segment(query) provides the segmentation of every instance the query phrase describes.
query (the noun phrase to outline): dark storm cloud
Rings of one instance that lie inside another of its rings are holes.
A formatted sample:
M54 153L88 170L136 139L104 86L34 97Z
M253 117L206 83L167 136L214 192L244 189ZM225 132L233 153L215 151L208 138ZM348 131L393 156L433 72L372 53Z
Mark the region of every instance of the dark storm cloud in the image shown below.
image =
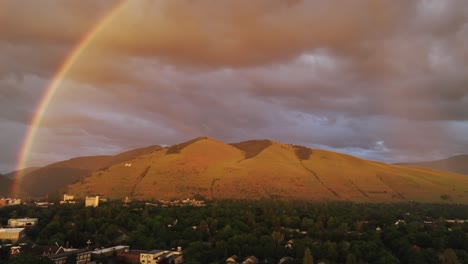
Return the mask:
M230 142L256 138L268 138L289 143L320 147L378 160L397 161L438 158L465 152L468 147L466 136L468 132L468 3L464 1L345 1L171 1L131 1L95 39L80 56L53 98L39 130L31 163L41 164L75 156L111 153L152 144L173 144L201 135L208 135ZM2 128L18 122L17 131L28 120L50 79L77 42L118 2L110 1L95 3L79 1L49 2L35 2L25 5L18 1L0 2L0 24L9 26L0 28L0 57L4 63L0 64L0 96L2 100L0 118L9 122L0 124ZM14 139L9 148L14 149L21 140L22 133L1 129ZM5 154L0 163L11 164L12 157Z

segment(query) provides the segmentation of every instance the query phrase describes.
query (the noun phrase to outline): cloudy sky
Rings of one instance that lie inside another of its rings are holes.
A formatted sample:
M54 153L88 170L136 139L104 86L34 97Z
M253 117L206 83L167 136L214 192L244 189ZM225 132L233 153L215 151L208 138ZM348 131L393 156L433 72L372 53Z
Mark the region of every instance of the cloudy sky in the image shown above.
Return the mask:
M217 1L205 0L137 0L128 2L93 39L75 62L59 87L45 112L28 159L28 165L42 165L80 155L111 154L141 146L175 144L204 134L230 143L250 139L268 139L347 153L364 158L391 162L435 159L468 152L468 0L450 1L438 0L402 1L256 0ZM3 0L0 5L0 174L13 170L23 141L37 107L54 76L74 48L119 2L104 0L59 1Z

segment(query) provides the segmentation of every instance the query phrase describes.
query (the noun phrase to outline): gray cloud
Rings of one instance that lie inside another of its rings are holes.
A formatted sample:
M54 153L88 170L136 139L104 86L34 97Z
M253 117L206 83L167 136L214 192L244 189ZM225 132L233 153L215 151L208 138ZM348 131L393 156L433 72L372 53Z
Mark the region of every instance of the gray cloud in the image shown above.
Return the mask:
M107 154L152 144L173 144L201 135L208 135L230 142L256 138L267 138L285 142L329 149L376 160L395 161L430 159L463 153L468 147L466 136L468 132L468 4L464 1L363 1L339 2L319 1L130 1L82 53L69 72L52 100L40 127L30 160L33 166L80 155ZM65 1L59 4L47 5L43 2L25 6L16 0L0 3L0 10L9 10L0 16L0 24L9 26L0 28L0 60L0 84L2 141L7 145L0 158L1 170L5 172L12 169L17 151L27 128L27 123L52 77L73 47L118 2L104 1L96 7L89 2Z

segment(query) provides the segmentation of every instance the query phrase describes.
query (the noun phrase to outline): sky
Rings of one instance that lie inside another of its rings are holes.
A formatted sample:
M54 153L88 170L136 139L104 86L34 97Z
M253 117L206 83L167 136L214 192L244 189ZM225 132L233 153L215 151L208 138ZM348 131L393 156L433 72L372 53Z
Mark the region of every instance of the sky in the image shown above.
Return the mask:
M77 156L111 154L149 145L169 145L186 141L199 136L210 136L228 143L252 139L266 139L341 152L368 159L390 162L430 160L468 153L468 1L420 0L356 0L350 1L308 0L218 0L137 0L126 3L96 35L73 64L46 108L27 158L27 166L40 166ZM26 135L38 106L54 77L73 50L119 2L110 0L57 0L2 0L0 7L0 174L14 171Z

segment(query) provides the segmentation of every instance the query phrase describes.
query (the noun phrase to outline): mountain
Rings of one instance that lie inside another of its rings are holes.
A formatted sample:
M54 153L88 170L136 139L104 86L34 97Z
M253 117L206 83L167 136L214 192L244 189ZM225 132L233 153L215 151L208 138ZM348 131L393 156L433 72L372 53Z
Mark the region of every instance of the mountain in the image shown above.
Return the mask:
M0 197L4 196L5 197L9 196L10 192L11 180L7 177L4 175L0 174Z
M19 175L25 175L30 173L34 171L35 170L39 169L41 167L29 167L16 171L10 172L4 175L5 176L8 178L12 179L14 177L19 173Z
M449 171L457 173L462 174L468 175L468 155L457 155L459 156L454 156L449 158L440 160L424 162L412 163L404 163L401 165L407 165L414 166L431 168L441 170Z
M227 144L212 138L202 137L180 144L164 148L135 158L91 173L78 182L68 186L68 193L80 196L98 194L111 198L121 198L127 196L137 199L159 199L188 198L201 195L208 199L278 199L328 201L334 200L364 202L398 202L412 200L430 202L453 202L468 203L468 177L459 174L423 168L389 164L366 160L343 154L323 150L291 145L267 140L253 140L232 144Z
M49 193L59 190L70 184L79 180L91 172L111 166L132 159L141 155L150 153L162 148L159 146L151 146L149 147L136 149L118 154L114 156L96 156L80 157L54 163L34 170L22 176L19 192L20 196L28 196L37 197L44 196Z

